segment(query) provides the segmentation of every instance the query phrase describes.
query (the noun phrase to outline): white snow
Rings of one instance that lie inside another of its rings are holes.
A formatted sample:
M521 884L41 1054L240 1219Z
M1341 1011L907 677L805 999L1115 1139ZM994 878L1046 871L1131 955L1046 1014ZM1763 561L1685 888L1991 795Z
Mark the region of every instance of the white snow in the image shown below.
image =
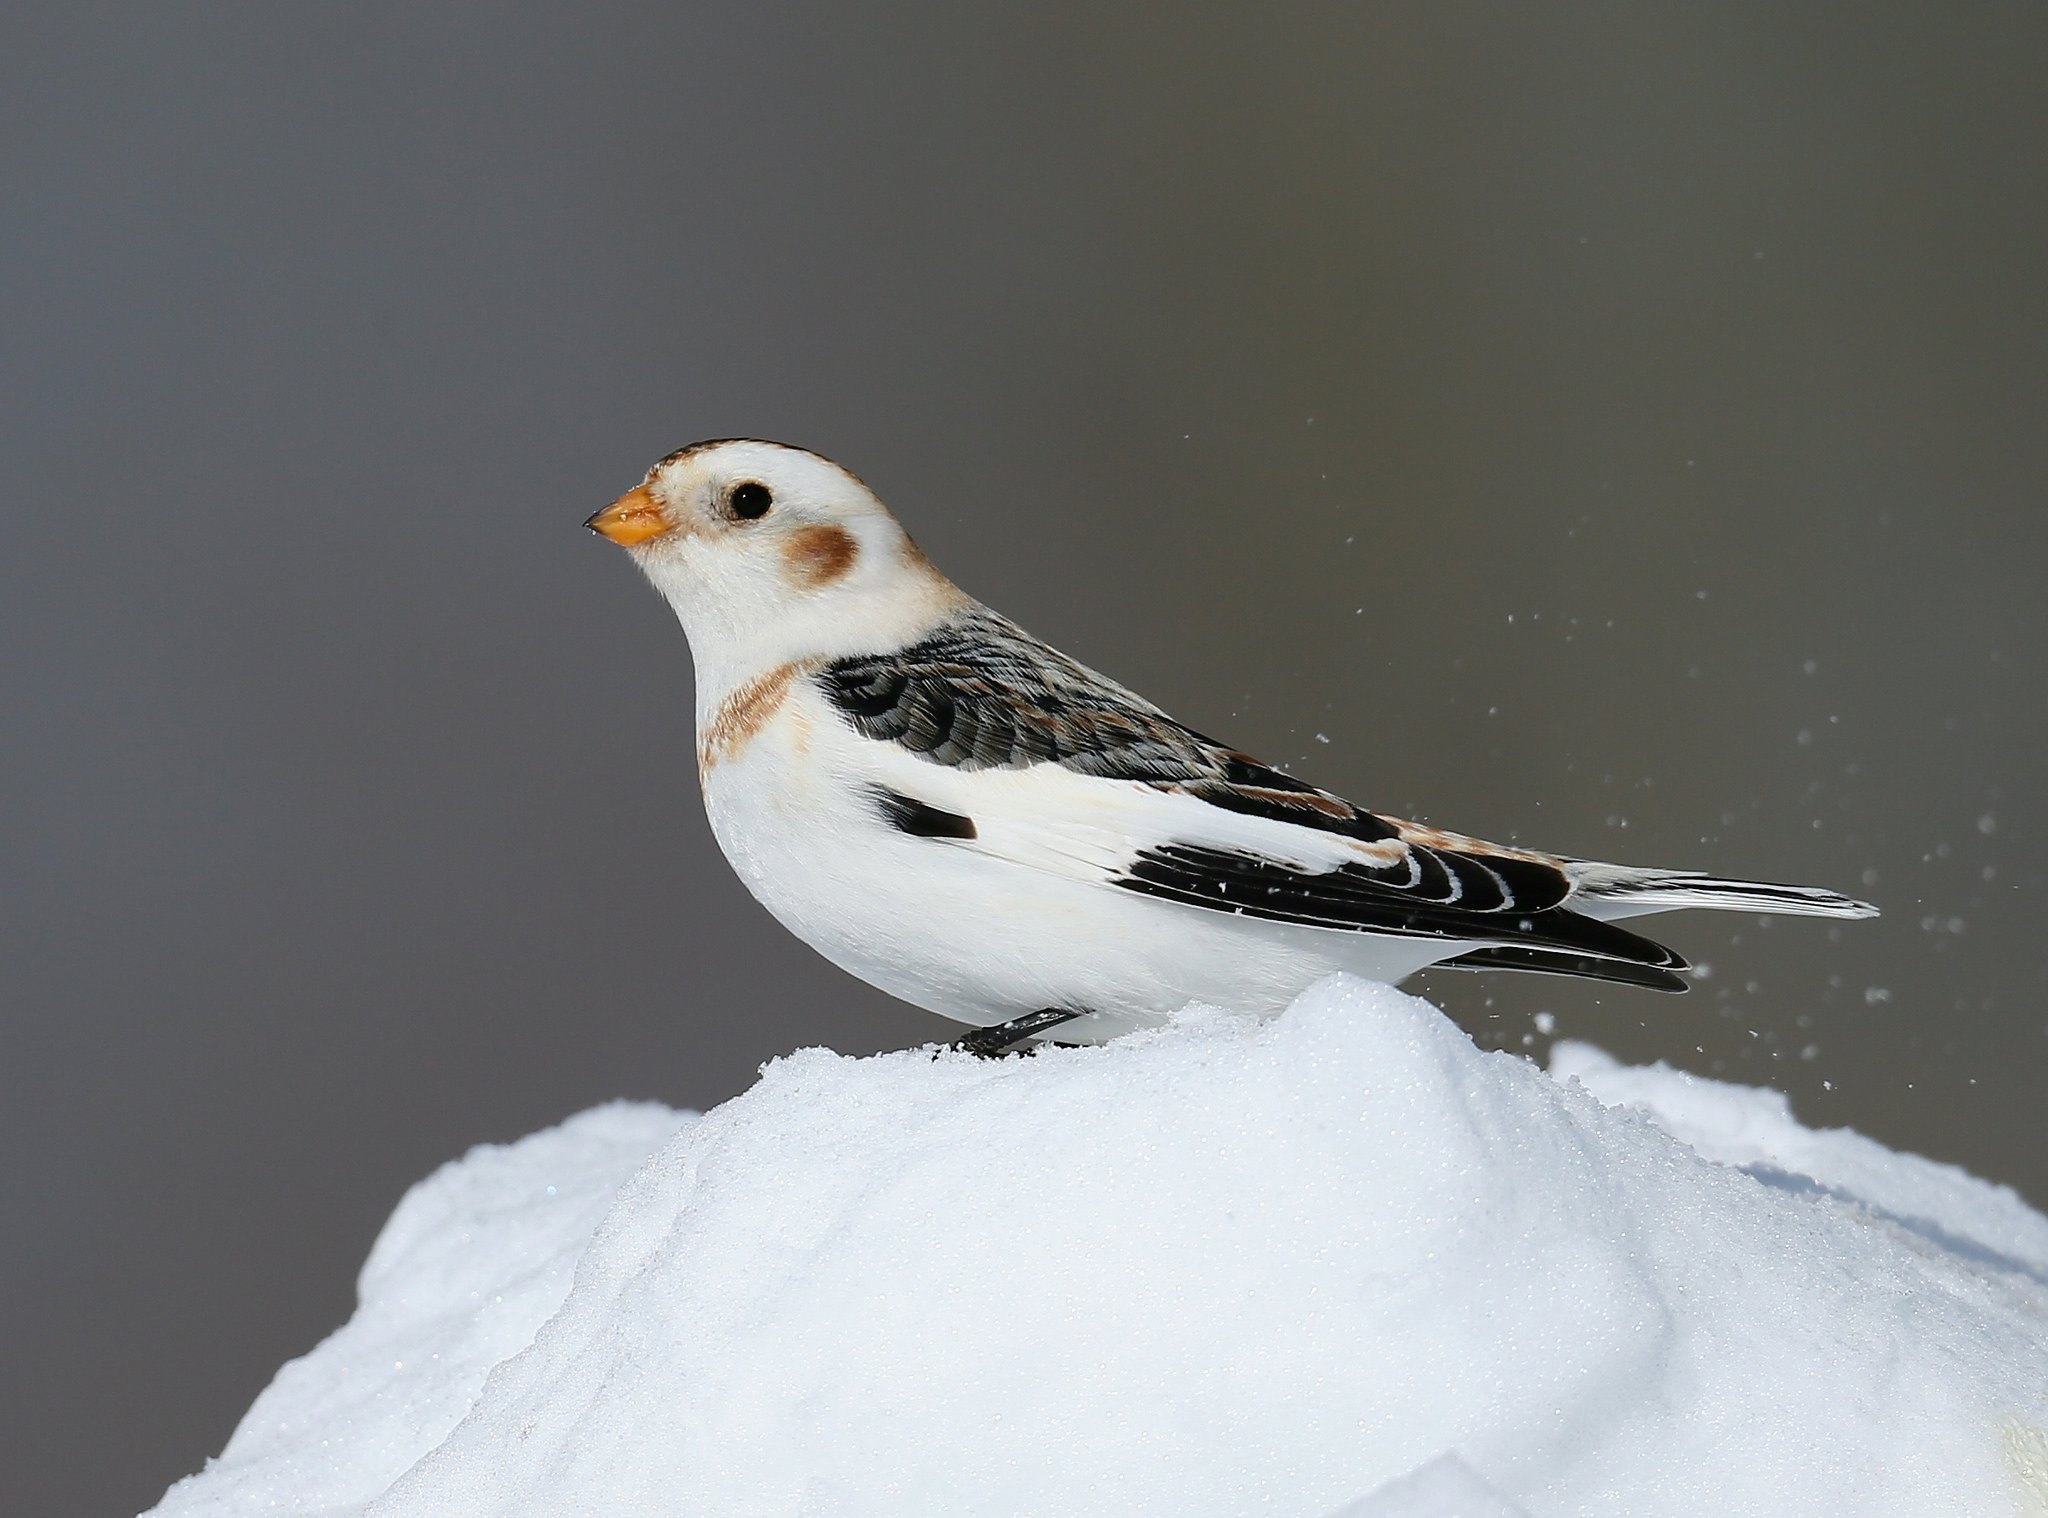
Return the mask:
M990 1063L920 1050L856 1060L810 1049L771 1064L753 1089L700 1119L650 1106L601 1108L511 1147L478 1149L412 1190L371 1253L355 1318L265 1390L219 1460L169 1491L157 1514L512 1515L1274 1514L1290 1518L1559 1518L1564 1516L2048 1514L2048 1221L2007 1191L1853 1134L1802 1129L1780 1097L1560 1047L1556 1079L1515 1056L1483 1053L1424 1001L1340 977L1268 1023L1193 1010L1171 1027L1105 1046Z
M1482 1480L1456 1454L1445 1454L1406 1476L1395 1479L1369 1496L1343 1509L1331 1518L1526 1518L1526 1514Z

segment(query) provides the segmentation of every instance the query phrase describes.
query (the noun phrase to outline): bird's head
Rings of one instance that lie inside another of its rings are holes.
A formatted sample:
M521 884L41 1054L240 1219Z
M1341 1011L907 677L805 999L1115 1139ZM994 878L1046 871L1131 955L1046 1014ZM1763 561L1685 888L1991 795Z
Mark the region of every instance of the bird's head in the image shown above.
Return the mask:
M734 676L787 661L866 651L912 641L963 598L923 556L879 499L853 473L818 455L783 444L752 440L714 440L681 449L658 462L639 485L587 521L590 529L626 548L681 619L700 668Z

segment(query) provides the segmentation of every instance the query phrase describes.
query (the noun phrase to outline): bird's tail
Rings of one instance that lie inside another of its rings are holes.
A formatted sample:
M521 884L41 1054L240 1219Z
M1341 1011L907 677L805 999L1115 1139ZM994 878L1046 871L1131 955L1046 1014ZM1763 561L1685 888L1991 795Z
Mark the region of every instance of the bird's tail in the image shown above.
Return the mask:
M1639 868L1568 859L1563 867L1575 886L1567 905L1588 916L1607 920L1682 908L1709 908L1775 914L1857 919L1878 916L1878 909L1869 903L1821 888L1716 878L1702 873Z

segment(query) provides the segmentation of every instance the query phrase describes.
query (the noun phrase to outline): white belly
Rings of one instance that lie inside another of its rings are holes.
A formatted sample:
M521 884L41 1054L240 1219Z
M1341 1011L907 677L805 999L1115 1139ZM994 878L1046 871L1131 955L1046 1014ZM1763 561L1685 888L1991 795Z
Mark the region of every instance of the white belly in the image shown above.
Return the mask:
M1079 880L978 853L966 842L906 835L880 821L867 787L880 777L861 772L864 748L816 698L800 692L736 755L703 774L707 813L720 847L753 894L790 930L841 968L915 1005L970 1025L992 1025L1045 1007L1087 1012L1089 1017L1059 1029L1060 1039L1098 1042L1161 1020L1193 1000L1253 1013L1276 1013L1315 980L1338 969L1392 982L1455 950L1434 943L1285 925L1153 899L1101 881Z

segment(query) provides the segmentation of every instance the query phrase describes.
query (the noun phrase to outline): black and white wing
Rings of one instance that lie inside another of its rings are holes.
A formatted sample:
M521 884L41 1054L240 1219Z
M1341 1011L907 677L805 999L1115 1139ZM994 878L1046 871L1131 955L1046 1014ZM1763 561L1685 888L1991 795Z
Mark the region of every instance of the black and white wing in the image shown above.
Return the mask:
M1473 949L1447 962L1486 968L1552 970L1682 991L1684 961L1662 946L1568 905L1578 887L1571 862L1376 815L1197 733L1128 690L1044 645L992 612L976 607L905 650L838 660L813 676L830 702L858 732L893 751L876 806L902 830L1196 908L1326 929L1471 942Z

